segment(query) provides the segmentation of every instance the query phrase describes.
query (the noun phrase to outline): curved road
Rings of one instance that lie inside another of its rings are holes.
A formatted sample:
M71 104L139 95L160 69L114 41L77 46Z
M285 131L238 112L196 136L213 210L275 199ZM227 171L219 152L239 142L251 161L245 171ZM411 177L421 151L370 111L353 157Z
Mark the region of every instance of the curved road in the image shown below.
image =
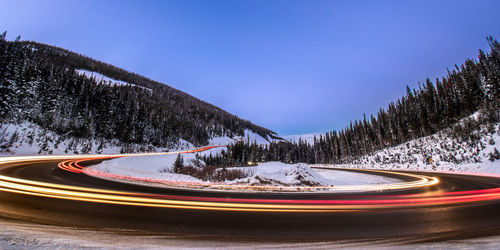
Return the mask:
M422 175L439 178L439 183L422 187L374 192L355 193L351 192L320 193L310 192L297 193L291 192L237 192L155 188L109 181L63 170L57 166L63 159L36 160L31 161L2 163L0 167L0 216L49 224L117 230L128 229L147 234L180 235L221 239L286 240L307 240L374 239L398 237L411 237L412 242L419 241L440 240L500 234L500 179L486 176L422 173ZM55 194L45 186L46 182L59 193ZM84 161L83 166L103 160ZM393 175L408 181L413 178ZM384 172L375 174L392 175Z

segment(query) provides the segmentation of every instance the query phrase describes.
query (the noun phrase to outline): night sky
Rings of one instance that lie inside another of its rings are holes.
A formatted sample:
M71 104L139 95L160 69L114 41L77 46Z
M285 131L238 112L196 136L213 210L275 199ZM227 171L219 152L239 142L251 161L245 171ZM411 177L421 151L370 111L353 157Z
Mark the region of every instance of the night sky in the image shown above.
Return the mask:
M434 79L443 75L456 64L460 65L468 58L476 58L479 49L488 50L486 36L500 37L500 1L401 1L215 1L46 1L0 0L0 32L8 31L8 40L20 35L23 40L32 40L62 47L152 78L216 105L238 116L275 131L282 135L321 132L343 128L350 120L374 113L404 94L406 85L416 87L428 77Z

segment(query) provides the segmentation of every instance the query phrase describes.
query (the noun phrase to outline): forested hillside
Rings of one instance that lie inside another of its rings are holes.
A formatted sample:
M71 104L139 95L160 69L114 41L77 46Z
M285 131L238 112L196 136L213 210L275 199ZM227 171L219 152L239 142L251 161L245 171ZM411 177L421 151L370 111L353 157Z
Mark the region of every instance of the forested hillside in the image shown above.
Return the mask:
M268 140L280 139L274 132L237 117L219 108L166 85L116 67L67 50L33 42L17 41L6 41L5 32L0 36L0 125L29 124L29 127L50 131L61 140L70 139L80 141L87 141L92 143L115 140L126 151L139 151L128 145L142 145L148 148L166 148L174 146L181 141L186 141L196 146L207 144L209 139L222 136L242 136L248 131L259 135ZM81 70L94 72L129 84L123 85L110 84L96 78L80 74ZM6 149L11 141L15 141L17 135L3 133L0 143L1 148Z
M444 129L451 129L444 134L464 141L472 148L484 148L477 144L484 132L478 137L480 125L485 125L489 128L493 128L499 122L500 92L500 44L490 36L488 40L491 49L489 53L480 50L477 60L468 59L461 65L449 70L447 75L434 81L428 79L416 89L406 88L406 95L393 102L385 109L380 109L376 116L364 117L353 122L347 127L339 131L334 130L316 138L312 144L303 141L284 143L273 143L267 146L254 145L250 142L241 142L230 146L228 152L221 156L205 160L211 163L223 165L244 164L248 161L271 161L321 163L351 163L360 157L382 149L395 146L419 138L431 135ZM462 119L478 111L481 111L479 117L473 122L457 123Z

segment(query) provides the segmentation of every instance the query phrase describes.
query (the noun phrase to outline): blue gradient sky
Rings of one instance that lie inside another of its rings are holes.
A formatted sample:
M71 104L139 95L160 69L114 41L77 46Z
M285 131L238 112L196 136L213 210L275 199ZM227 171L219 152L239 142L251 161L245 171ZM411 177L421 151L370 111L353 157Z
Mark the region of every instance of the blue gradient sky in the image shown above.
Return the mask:
M23 40L34 40L63 47L144 75L189 93L239 116L284 135L327 131L344 127L350 120L362 117L363 113L371 114L404 94L406 85L415 87L427 77L434 79L445 74L446 69L476 56L479 48L487 49L486 35L500 36L500 1L374 1L161 1L84 1L0 0L0 31L7 30L9 40L20 34Z

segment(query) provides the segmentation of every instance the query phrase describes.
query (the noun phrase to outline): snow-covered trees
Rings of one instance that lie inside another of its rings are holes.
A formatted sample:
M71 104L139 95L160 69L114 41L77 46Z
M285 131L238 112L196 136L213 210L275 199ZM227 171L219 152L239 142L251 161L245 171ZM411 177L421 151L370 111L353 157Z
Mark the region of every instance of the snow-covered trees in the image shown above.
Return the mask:
M216 136L237 135L243 136L246 129L253 131L264 137L276 137L275 133L232 115L219 108L165 85L105 63L59 48L33 42L19 41L12 42L6 41L4 32L0 37L0 124L30 122L68 138L78 138L82 141L95 140L99 141L116 139L123 143L122 152L137 151L126 146L130 144L167 148L173 146L183 139L197 146L207 144L209 139ZM125 85L113 85L98 81L78 73L77 69L84 69L102 74L131 84Z
M241 142L230 146L227 153L220 159L214 156L207 160L213 164L243 164L253 155L266 155L265 160L289 162L322 163L348 163L354 159L372 152L404 143L408 141L427 136L454 125L461 119L470 115L479 110L484 114L479 123L466 123L453 129L452 134L456 137L466 138L474 143L473 132L481 124L489 123L494 124L500 121L499 113L500 101L500 44L490 36L488 40L491 48L490 54L479 51L478 61L468 60L462 65L448 71L448 75L433 82L429 78L417 89L406 88L406 95L394 102L390 103L387 109L380 109L376 116L352 122L349 126L339 131L334 131L315 137L314 143L310 145L301 141L290 143L285 142L273 143L265 147L256 148L250 143Z

